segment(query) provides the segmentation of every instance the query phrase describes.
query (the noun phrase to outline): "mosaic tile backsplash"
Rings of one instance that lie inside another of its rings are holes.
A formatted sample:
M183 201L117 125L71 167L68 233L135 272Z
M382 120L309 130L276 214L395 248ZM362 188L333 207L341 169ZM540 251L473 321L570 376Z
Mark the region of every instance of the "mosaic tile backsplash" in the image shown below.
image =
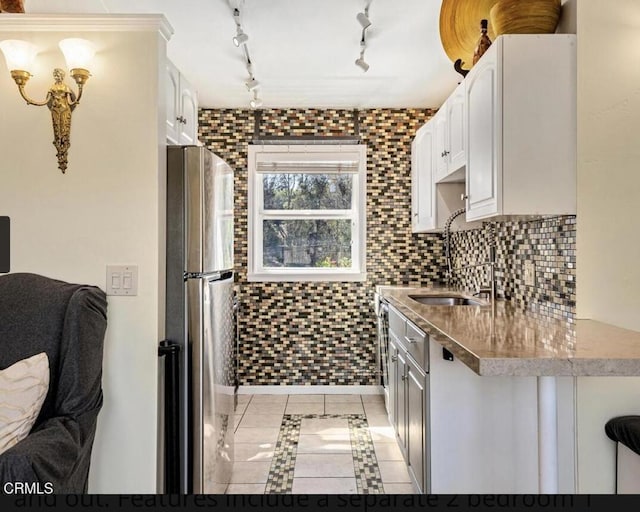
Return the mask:
M241 306L240 322L239 377L240 385L375 385L376 324L371 303L375 285L427 286L445 279L444 245L440 234L412 234L410 222L410 146L415 133L435 112L427 109L381 109L361 110L358 115L360 137L367 146L367 281L363 283L318 282L286 283L247 283L247 145L254 137L254 111L242 109L201 109L199 116L199 138L206 146L225 159L235 170L235 253L236 287ZM484 228L452 234L452 258L462 266L485 260L489 224L496 228L498 293L527 308L536 307L540 315L567 318L575 312L575 216L538 221L485 223ZM261 111L260 136L354 136L355 128L352 110L288 109L268 109ZM524 260L536 261L537 287L525 287L522 279ZM466 271L458 275L457 283L471 290L482 274Z
M209 148L225 159L235 170L235 216L237 291L241 306L240 324L239 375L241 385L375 385L376 326L372 305L373 292L377 284L426 285L441 280L444 263L443 242L438 234L411 234L410 221L410 146L416 131L434 112L427 109L376 109L359 111L359 135L367 147L367 281L363 283L251 283L247 282L247 143L254 138L254 116L252 111L231 109L202 109L199 116L200 140ZM287 109L262 110L261 136L355 136L353 110Z
M455 267L462 267L488 261L491 230L495 232L496 252L496 292L498 297L510 300L525 309L533 310L540 316L568 320L575 320L575 286L576 264L575 244L576 236L576 216L564 216L551 218L523 221L486 222L481 229L452 233L452 262ZM484 286L489 283L489 270L485 267L454 272L454 282L464 289L475 290L477 285ZM535 286L526 286L524 278L525 262L533 262L535 266Z

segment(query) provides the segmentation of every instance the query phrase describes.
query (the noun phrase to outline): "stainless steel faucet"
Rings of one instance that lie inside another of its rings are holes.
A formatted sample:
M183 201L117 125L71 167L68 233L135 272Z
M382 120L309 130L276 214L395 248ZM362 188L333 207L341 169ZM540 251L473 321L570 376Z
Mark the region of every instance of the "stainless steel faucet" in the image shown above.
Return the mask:
M485 262L459 267L453 267L451 255L451 234L450 230L453 220L466 212L466 208L462 208L453 212L449 217L445 223L444 230L445 256L447 265L446 275L446 280L449 286L451 286L455 271L480 267L489 267L490 271L490 281L489 285L484 287L478 286L473 296L477 296L484 293L490 295L490 299L493 317L495 317L496 307L495 299L496 291L496 278L495 274L496 258L496 240L495 226L491 223L487 225L489 237L489 260Z
M489 267L490 273L489 283L488 286L478 286L473 296L477 296L481 294L489 294L492 312L495 316L496 308L495 296L496 292L496 278L495 274L496 258L496 249L495 245L489 245L489 260L485 262L459 267L454 268L455 271L481 267Z
M446 279L450 286L453 278L453 271L455 270L452 265L451 256L451 232L450 230L453 220L466 212L466 208L462 208L453 212L446 221L444 227L444 232L445 254L447 264Z

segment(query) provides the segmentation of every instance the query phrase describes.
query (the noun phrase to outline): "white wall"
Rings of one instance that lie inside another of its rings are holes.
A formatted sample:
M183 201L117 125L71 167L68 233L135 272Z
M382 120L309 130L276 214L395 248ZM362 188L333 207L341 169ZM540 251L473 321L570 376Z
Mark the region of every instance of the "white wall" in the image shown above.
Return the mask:
M68 171L64 176L57 168L49 110L24 104L2 58L0 65L0 215L10 215L12 232L11 249L12 272L33 272L72 282L94 284L105 289L106 264L139 264L139 292L137 297L109 297L103 369L104 408L100 412L90 474L89 493L152 493L156 491L157 344L163 335L163 281L164 225L164 118L159 103L164 103L164 91L159 84L159 62L165 54L166 42L157 29L140 31L36 31L9 29L0 17L0 39L17 38L28 39L43 48L27 92L40 101L52 81L51 72L55 66L66 67L56 42L67 36L87 37L98 45L98 54L82 100L73 115Z
M579 318L589 318L640 331L640 230L638 226L640 187L640 4L637 0L582 0L577 3L578 62L578 199L577 244L577 313ZM578 413L579 493L614 492L615 457L614 444L604 435L604 423L613 416L628 414L640 414L640 378L605 378L578 378Z

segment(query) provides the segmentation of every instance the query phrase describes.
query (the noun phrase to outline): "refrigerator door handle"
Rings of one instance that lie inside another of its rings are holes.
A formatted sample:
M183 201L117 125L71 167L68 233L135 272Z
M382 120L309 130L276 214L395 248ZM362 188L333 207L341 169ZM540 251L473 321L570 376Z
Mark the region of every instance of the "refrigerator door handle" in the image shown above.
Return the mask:
M163 447L162 462L164 469L163 479L164 487L163 492L167 494L175 494L180 492L181 481L180 476L180 406L180 354L181 346L169 340L164 340L159 343L158 356L164 359L164 364L162 369L164 376L162 390L162 400L164 405L160 412L163 420L161 424L162 429Z

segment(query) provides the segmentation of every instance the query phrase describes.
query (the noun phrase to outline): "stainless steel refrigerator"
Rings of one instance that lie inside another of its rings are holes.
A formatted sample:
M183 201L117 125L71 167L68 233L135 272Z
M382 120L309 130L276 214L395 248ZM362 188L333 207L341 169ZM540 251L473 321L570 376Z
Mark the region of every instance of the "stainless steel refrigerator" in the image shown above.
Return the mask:
M224 493L229 482L233 458L233 427L236 396L236 306L233 288L233 171L222 159L205 148L192 146L169 146L167 156L167 169L166 336L169 341L180 346L178 370L179 410L179 425L180 492L200 494Z

